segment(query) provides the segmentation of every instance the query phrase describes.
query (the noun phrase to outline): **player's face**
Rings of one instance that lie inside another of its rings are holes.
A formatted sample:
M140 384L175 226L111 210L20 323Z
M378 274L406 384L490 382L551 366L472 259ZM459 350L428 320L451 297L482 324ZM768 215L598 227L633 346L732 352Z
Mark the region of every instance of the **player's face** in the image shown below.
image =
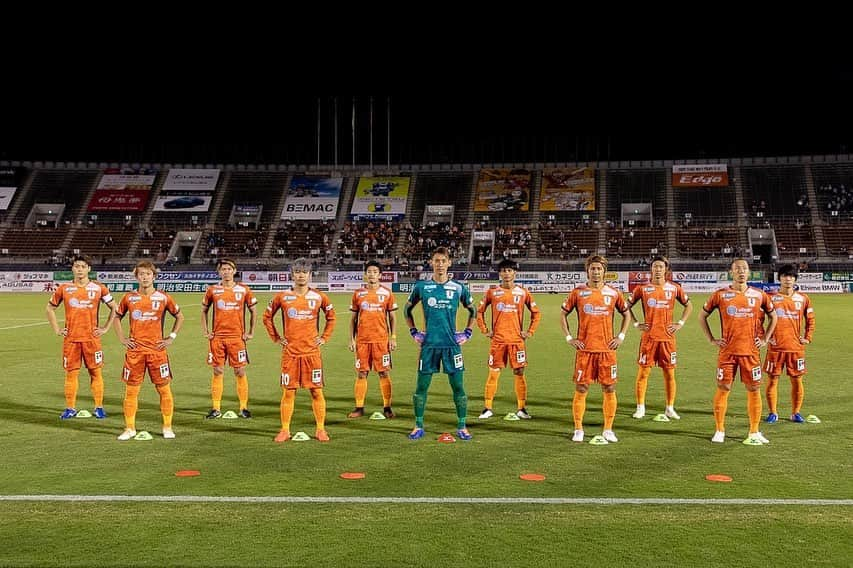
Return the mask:
M604 268L603 264L596 262L592 262L589 266L587 270L587 274L590 282L594 283L598 283L603 282L604 272Z
M744 284L748 281L749 271L749 267L748 263L744 260L738 260L732 263L731 268L733 281L739 284Z
M224 264L220 266L218 271L221 278L225 281L233 281L236 270L230 264Z
M365 280L367 284L374 285L379 283L381 275L380 269L374 266L371 266L366 269L365 274Z
M439 274L445 274L450 266L451 262L449 258L445 255L441 254L437 254L432 257L431 262L433 269L434 273Z
M154 277L154 273L152 270L145 268L136 268L136 276L137 280L142 288L149 288L153 286Z
M513 268L509 267L501 268L499 274L502 282L509 284L513 284L516 272Z
M779 280L782 288L788 290L792 290L796 282L796 278L791 275L783 275L779 277Z
M72 272L76 280L81 280L87 277L90 267L86 262L80 261L75 261L72 266Z
M657 282L662 282L665 278L667 268L665 263L661 261L654 261L651 266L652 279Z
M292 271L292 275L294 284L301 287L307 285L309 281L310 277L310 271L306 270L298 269Z

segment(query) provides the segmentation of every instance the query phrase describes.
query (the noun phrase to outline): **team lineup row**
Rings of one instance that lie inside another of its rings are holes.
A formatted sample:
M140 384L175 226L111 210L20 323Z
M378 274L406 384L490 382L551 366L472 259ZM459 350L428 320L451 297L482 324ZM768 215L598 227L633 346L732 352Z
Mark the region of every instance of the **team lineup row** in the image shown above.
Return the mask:
M468 288L450 277L451 257L441 246L431 254L432 278L416 282L402 311L411 336L419 347L416 388L413 397L415 424L408 437L414 441L423 437L427 393L434 373L441 371L448 375L457 416L457 438L471 440L467 425L467 397L464 387L464 364L461 346L471 338L474 324L490 339L488 371L481 420L493 417L492 406L502 368L512 368L519 419L528 419L525 340L535 333L542 315L530 291L515 282L517 264L509 259L499 263L500 285L489 289L476 307ZM631 324L641 332L635 393L637 405L633 418L644 418L646 385L654 365L664 373L665 417L676 420L676 335L693 312L692 302L681 286L668 280L670 262L664 257L653 258L650 281L635 288L629 300L604 282L607 259L597 254L586 259L587 284L573 289L562 303L560 324L567 343L575 349L572 441L583 442L587 392L592 382L602 385L604 431L594 439L601 443L618 442L612 426L616 413L617 352ZM155 289L156 266L141 260L133 270L140 287L116 304L105 285L89 280L90 261L80 255L72 261L73 282L58 286L47 305L47 318L55 333L63 337L64 392L67 405L60 418L74 418L79 374L84 364L90 374L95 418L104 419L101 337L112 327L126 350L122 379L125 383L123 406L125 429L117 438L126 441L137 435L135 421L139 395L146 371L159 394L164 438L173 438L171 376L167 350L184 325L184 315L169 294ZM802 422L803 380L805 373L805 346L812 341L816 321L808 296L795 290L797 271L792 265L779 268L780 291L771 295L748 286L749 264L741 258L731 262L732 284L713 293L702 307L699 323L708 341L719 348L713 410L716 427L711 442L724 443L727 401L736 373L746 387L749 432L744 444L759 445L770 443L759 430L762 412L760 347L768 346L763 369L768 376L765 392L769 408L766 422L778 421L776 404L778 379L783 371L792 379L792 421ZM298 388L310 391L318 441L328 442L321 347L329 340L336 324L336 312L327 294L310 287L310 262L300 258L291 265L292 287L275 295L263 313L262 322L270 338L281 347L281 427L274 440L279 443L291 439L290 427ZM202 331L209 341L208 364L212 367L210 419L220 418L225 366L234 368L241 418L249 418L246 341L254 336L257 300L249 287L235 281L236 262L222 258L216 266L222 281L207 288L202 304ZM352 293L348 348L355 353L355 408L348 417L363 417L368 373L378 372L384 417L392 418L390 373L391 354L397 347L397 304L393 293L380 283L381 266L370 260L364 270L365 285ZM706 319L717 310L721 319L721 337L715 339ZM464 331L455 330L459 305L469 311ZM103 303L111 309L105 325L99 328L98 307ZM418 304L422 305L424 329L416 328L413 311ZM64 303L65 327L59 326L55 310ZM165 313L175 318L171 331L164 334ZM576 334L571 333L569 315L576 312ZM121 321L129 314L129 335L125 335ZM619 331L614 335L615 314L621 315ZM674 319L676 302L683 307L678 320ZM642 309L641 320L633 310L638 303Z

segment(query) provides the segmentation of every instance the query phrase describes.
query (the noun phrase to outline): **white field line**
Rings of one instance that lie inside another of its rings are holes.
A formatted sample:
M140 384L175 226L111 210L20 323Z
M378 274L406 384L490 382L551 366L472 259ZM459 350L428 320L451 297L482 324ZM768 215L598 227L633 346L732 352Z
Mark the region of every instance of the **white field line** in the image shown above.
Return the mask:
M734 505L797 506L853 506L853 499L790 499L734 498L730 499L704 498L528 498L524 497L484 498L449 497L367 497L303 496L211 496L177 495L168 496L154 495L45 495L0 495L0 501L81 502L179 502L202 503L280 503L297 504L301 503L328 504L424 504L447 505L451 504L472 505L512 505L525 504L548 505L598 505L609 506L632 505L696 505L700 506L717 505L730 506Z
M0 327L0 331L17 329L22 328L37 326L43 325L47 325L48 323L46 320L41 322L33 323L10 326L4 327Z

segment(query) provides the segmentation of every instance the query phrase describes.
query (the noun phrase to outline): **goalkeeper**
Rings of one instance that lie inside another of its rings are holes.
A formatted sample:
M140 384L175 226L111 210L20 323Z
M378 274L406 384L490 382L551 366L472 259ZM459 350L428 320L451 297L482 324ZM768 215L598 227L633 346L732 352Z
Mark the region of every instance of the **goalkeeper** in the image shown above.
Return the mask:
M437 247L431 255L432 279L416 281L405 307L404 314L413 339L420 345L417 384L413 399L415 419L415 427L408 436L412 441L424 437L424 416L428 390L434 373L439 372L441 365L449 380L457 415L457 436L463 440L471 440L471 435L466 427L467 398L463 383L464 367L461 345L470 339L473 325L476 320L476 313L473 300L468 289L459 282L451 279L447 271L451 265L450 254L445 247ZM464 330L456 333L456 316L459 302L470 312ZM422 303L425 323L423 331L416 329L412 311L418 303Z

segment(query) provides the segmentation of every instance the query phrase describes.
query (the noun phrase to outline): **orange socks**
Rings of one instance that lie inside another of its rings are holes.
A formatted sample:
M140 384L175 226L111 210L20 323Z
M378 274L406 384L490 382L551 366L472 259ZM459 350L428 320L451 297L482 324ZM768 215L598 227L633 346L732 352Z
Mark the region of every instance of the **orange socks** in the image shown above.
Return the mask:
M489 370L486 382L484 396L484 406L491 409L493 406L493 402L498 386L498 382L501 370L489 368Z
M325 430L326 403L322 389L317 388L315 389L310 389L312 400L312 408L315 418L317 430Z
M615 392L604 392L603 395L604 430L612 430L617 408L617 397Z
M171 428L174 409L173 395L169 384L155 386L160 396L160 407L163 418L163 428Z
M247 374L242 376L236 376L236 387L240 408L239 410L248 409L249 387ZM221 398L221 390L220 392L220 400Z
M769 413L777 413L778 391L778 376L770 376L765 388L765 395L768 407Z
M364 407L365 401L366 396L368 388L368 384L367 377L357 377L356 379L354 388L355 404L356 407L360 408Z
M392 402L392 383L390 375L386 377L380 376L379 381L380 389L382 394L383 402L383 407L390 407Z
M716 431L725 431L725 420L727 409L727 401L730 391L727 391L717 388L713 400L713 410L716 427Z
M514 384L517 401L517 408L520 410L526 407L527 389L527 384L525 375L514 375Z
M638 369L635 386L635 397L637 405L644 405L648 379L651 372L651 367L640 366Z
M762 403L760 390L758 389L754 391L747 391L747 409L749 424L749 433L751 434L759 431L759 425L761 417L762 407Z
M664 385L666 405L668 407L673 407L677 389L675 377L675 368L662 368L664 379Z
M290 425L294 410L296 393L296 389L283 389L283 394L281 400L280 407L281 429L289 431Z
M64 390L65 404L66 408L75 408L78 388L78 381L79 369L66 372L64 383Z
M104 383L101 368L89 369L90 377L90 385L95 407L98 408L103 407L104 389Z
M583 418L586 407L586 400L587 394L586 392L582 393L576 390L573 397L572 409L573 413L574 427L577 430L582 430L583 426Z
M213 375L211 383L211 387L212 409L221 410L221 403L224 387L224 379L223 375Z
M805 391L803 382L801 378L793 379L792 377L791 382L791 392L792 414L799 413L803 404Z
M125 395L123 403L123 412L125 420L125 425L127 429L135 430L135 418L138 406L138 397L141 389L141 385L131 385L127 384L125 388Z

